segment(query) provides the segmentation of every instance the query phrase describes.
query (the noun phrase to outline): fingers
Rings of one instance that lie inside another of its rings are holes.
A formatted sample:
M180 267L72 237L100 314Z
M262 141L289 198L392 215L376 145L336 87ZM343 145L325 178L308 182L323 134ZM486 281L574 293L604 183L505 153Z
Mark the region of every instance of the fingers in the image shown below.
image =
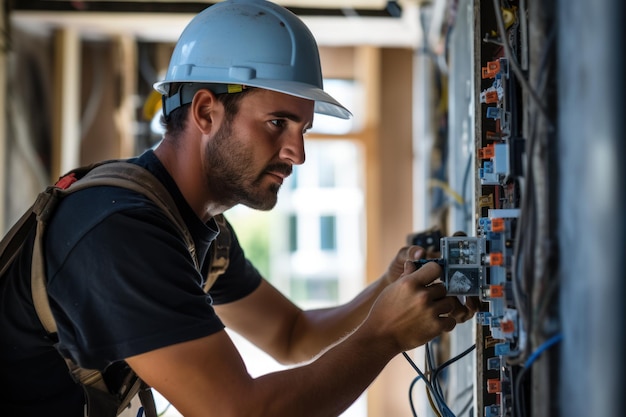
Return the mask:
M453 299L455 297L449 297L443 296L445 297L439 298L440 299L435 298L436 307L435 310L438 316L452 316L456 311L458 306L456 304Z
M465 303L466 307L468 308L470 312L475 313L479 311L480 311L481 306L481 302L479 298L477 297L467 297Z
M402 261L412 260L416 260L421 259L424 255L425 251L423 247L417 246L409 246L401 249L399 253Z
M478 305L479 301L477 297L467 297L464 303L460 301L458 297L454 296L448 296L453 302L453 306L452 310L447 316L454 318L457 323L462 323L471 319L478 310Z
M418 246L406 246L400 249L390 264L387 270L383 276L387 283L388 284L396 281L404 272L404 265L407 261L411 261L419 259L423 256L424 250Z
M443 316L438 320L440 320L440 324L443 331L448 332L452 331L456 326L457 325L457 321L453 318L451 317Z
M412 245L410 246L405 246L400 249L396 255L396 259L402 261L410 260L419 259L424 250L421 246Z
M441 254L441 252L439 251L432 250L432 246L429 250L426 251L425 256L426 259L431 259L440 258Z
M411 278L416 286L427 286L431 284L435 281L441 276L442 268L437 263L433 262L428 262L421 267L418 272L416 271L417 267L413 262L405 262L404 269L405 274L410 274L410 280Z
M466 321L473 316L473 313L464 305L460 303L457 304L453 310L449 315L449 317L451 317L458 323L462 323Z

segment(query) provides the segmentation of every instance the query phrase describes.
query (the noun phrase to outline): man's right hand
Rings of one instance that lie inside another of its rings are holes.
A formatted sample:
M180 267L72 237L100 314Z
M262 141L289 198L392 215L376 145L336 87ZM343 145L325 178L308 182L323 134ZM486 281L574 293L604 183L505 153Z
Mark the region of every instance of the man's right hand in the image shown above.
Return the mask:
M368 316L359 330L364 331L371 331L379 337L387 338L397 346L397 353L415 348L424 344L444 332L451 331L457 324L456 320L450 316L461 304L457 298L447 296L445 286L438 280L442 271L441 267L433 262L429 262L417 270L413 262L407 261L404 267L404 273L396 282L388 286L380 295L372 307Z

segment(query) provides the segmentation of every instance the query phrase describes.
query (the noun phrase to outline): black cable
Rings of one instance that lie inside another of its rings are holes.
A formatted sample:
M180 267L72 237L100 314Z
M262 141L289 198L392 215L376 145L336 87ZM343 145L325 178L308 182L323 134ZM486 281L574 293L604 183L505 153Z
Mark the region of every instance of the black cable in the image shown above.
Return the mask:
M432 376L436 377L439 372L452 364L456 362L470 353L476 348L476 344L474 344L458 355L448 360L434 370L434 375Z
M415 386L420 379L423 379L419 375L413 379L409 387L409 401L410 407L413 417L418 417L418 416L415 410L415 405L413 401L413 390Z
M467 186L470 176L471 168L473 160L473 155L474 154L470 153L466 166L463 178L461 195L464 203L463 208L463 212L465 216L464 218L465 222L469 222L472 218L472 214L470 210L471 205L470 203L471 199L467 199L466 192Z
M429 361L431 366L430 379L428 379L425 375L408 355L406 352L401 353L418 374L418 377L414 378L409 388L409 396L411 408L414 417L417 417L412 398L412 392L417 382L422 379L432 394L435 399L437 404L440 409L441 413L447 417L455 417L455 415L450 409L446 403L440 386L438 382L438 374L444 369L466 356L476 348L475 344L471 346L459 354L443 363L443 364L435 368L430 351L429 343L425 345L427 356L427 364Z
M438 399L443 399L444 397L438 378L433 377L436 370L436 366L431 347L432 341L425 345L425 349L427 368L429 372L428 374L430 377L430 382L434 389L434 393Z
M522 325L527 333L526 344L516 358L511 357L507 360L509 364L521 364L524 360L529 347L530 336L544 319L551 305L551 301L558 287L558 281L550 281L545 287L546 278L549 271L545 271L535 285L534 281L535 265L533 253L536 243L537 223L537 198L545 202L545 197L537 195L535 187L535 155L537 147L544 145L544 140L538 136L538 120L537 113L541 113L541 109L529 105L529 128L526 153L527 157L527 185L522 197L520 221L516 232L515 241L513 275L512 279L514 300L519 311ZM542 95L548 80L548 70L551 64L556 35L556 27L552 26L547 36L545 44L541 53L535 82L535 91ZM547 259L554 264L555 260L553 248L548 247ZM531 295L539 293L535 300L536 307L532 308Z
M431 392L434 392L434 389L430 381L426 378L424 374L409 356L406 352L402 352L402 354L409 363L418 374L421 379L423 380L427 387Z
M406 352L402 352L404 356L411 365L414 368L426 385L429 391L435 400L439 409L438 411L445 417L455 417L445 403L437 394L436 390L432 384L431 380L427 378L424 374L411 359Z
M523 395L522 390L522 383L525 376L534 363L539 357L543 353L553 346L561 342L564 336L560 333L555 335L540 345L528 358L515 379L514 386L515 395L514 399L515 413L515 417L524 417L526 413L523 413L521 400Z
M448 360L441 365L433 369L431 379L436 381L435 385L439 390L442 400L443 398L443 393L440 386L439 381L439 373L446 368L464 357L476 349L476 345L474 344L458 355Z
M535 90L528 83L522 70L519 65L515 56L512 52L510 46L506 40L506 32L500 8L499 0L492 0L498 30L506 56L509 60L510 67L513 71L518 81L526 92L527 92L537 108L547 121L549 127L552 131L555 129L550 118L548 113Z

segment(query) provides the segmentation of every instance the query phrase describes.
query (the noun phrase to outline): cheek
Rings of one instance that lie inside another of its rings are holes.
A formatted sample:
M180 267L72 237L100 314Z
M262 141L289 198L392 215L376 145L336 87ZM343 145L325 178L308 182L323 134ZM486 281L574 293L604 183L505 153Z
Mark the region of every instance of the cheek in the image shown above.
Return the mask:
M280 149L276 140L268 135L261 134L257 133L258 134L250 134L246 136L244 140L240 141L239 146L241 146L241 150L254 157L256 163L260 162L263 163L270 160L278 153Z

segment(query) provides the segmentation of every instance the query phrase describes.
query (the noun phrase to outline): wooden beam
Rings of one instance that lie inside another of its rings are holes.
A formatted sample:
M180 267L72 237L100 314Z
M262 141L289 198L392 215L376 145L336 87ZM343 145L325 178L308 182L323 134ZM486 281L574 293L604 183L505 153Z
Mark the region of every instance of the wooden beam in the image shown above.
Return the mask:
M356 48L354 68L356 81L363 87L364 101L362 128L359 138L363 141L365 156L365 187L364 187L366 207L366 276L367 284L375 281L383 270L385 261L380 253L382 233L381 214L381 175L380 144L379 139L380 135L381 57L381 52L379 48L365 46ZM384 371L370 387L367 392L367 400L368 416L383 417L386 406L386 400L387 388L379 382L384 378Z
M367 154L366 200L367 206L367 278L370 283L378 278L401 247L405 245L407 235L413 232L412 173L412 70L413 52L408 48L359 48L357 65L368 74L360 77L366 91L367 115L364 126ZM408 417L412 415L406 393L415 374L403 357L399 356L388 364L368 390L369 417Z
M54 34L55 62L53 101L52 146L51 180L55 180L65 172L79 165L80 150L80 123L79 119L80 93L80 52L81 43L77 32L71 29L57 29Z
M118 158L126 158L132 156L136 153L135 148L135 140L134 127L136 110L134 100L137 89L137 45L134 37L119 35L114 40L114 44L117 79L119 80L118 90L119 100L113 114L114 121L116 126L118 146L119 153Z

